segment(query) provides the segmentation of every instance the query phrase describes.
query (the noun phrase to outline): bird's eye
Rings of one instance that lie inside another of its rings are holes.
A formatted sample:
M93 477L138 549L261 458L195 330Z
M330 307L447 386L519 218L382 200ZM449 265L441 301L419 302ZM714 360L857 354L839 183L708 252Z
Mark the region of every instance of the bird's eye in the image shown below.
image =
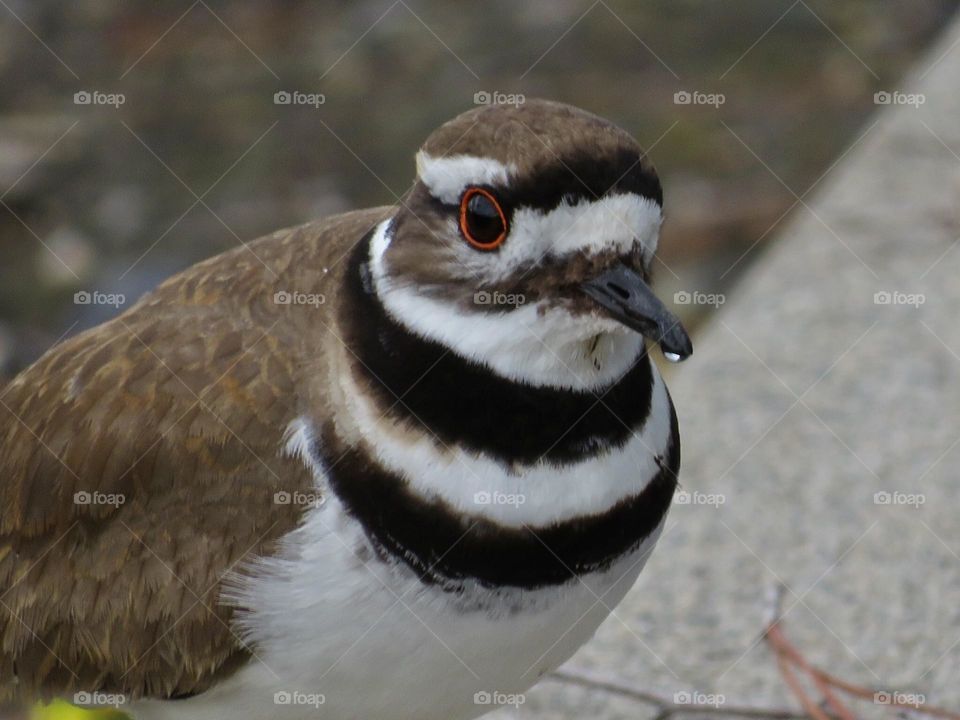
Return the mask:
M507 234L507 218L495 196L490 192L481 188L469 188L461 198L459 223L461 232L466 240L474 247L481 250L494 250L502 244Z

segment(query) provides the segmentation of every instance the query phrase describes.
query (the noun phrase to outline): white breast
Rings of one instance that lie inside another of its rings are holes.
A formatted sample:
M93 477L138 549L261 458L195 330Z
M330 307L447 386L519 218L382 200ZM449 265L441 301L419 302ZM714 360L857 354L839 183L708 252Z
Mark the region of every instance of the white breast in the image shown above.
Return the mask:
M247 666L226 681L199 697L168 703L147 700L131 707L137 720L241 720L329 718L337 720L457 720L476 717L495 708L497 702L522 702L522 694L543 675L562 664L587 640L635 581L660 533L659 528L639 549L602 573L595 573L562 587L500 596L476 587L459 598L422 583L404 566L385 564L374 556L358 524L344 514L336 498L311 511L305 524L289 536L282 557L261 563L257 579L241 584L233 600L250 609L237 628L257 653Z

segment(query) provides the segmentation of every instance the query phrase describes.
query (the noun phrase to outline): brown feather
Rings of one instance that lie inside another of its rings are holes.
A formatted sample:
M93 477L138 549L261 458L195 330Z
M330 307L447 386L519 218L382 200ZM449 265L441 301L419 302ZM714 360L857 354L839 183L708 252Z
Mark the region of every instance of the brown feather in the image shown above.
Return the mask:
M375 209L340 216L270 236L197 265L168 280L123 315L57 345L5 386L0 397L0 701L96 689L139 696L165 697L200 692L247 661L250 652L230 628L233 609L218 602L223 577L254 557L273 553L278 540L297 526L304 508L273 502L276 491L311 493L314 481L300 460L282 455L284 429L304 412L322 419L333 411L321 388L319 360L340 343L331 333L344 255L388 211ZM277 291L323 293L328 301L321 306L275 304ZM76 504L74 494L86 492L124 497L122 504Z

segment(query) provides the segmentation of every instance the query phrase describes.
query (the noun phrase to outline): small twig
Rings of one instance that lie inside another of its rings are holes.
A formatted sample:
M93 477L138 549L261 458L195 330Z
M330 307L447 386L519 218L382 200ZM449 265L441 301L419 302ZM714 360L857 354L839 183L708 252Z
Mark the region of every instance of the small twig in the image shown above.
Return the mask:
M874 689L849 683L825 671L815 667L811 670L817 675L823 678L823 680L855 697L873 701L878 691ZM893 693L890 699L890 705L907 708L927 715L944 718L948 720L960 720L960 713L953 712L936 706L926 705L922 706L899 701L895 697L897 693Z
M786 656L778 653L777 660L781 675L788 686L800 703L806 712L808 716L814 720L827 720L827 716L821 709L809 696L804 689L790 666Z
M855 720L855 716L850 712L833 691L834 687L856 698L875 701L877 691L868 687L848 682L818 667L811 665L795 646L787 638L781 626L782 616L780 612L784 589L780 587L776 593L774 610L767 624L765 636L775 652L781 674L789 687L811 717L822 720L817 713L822 713L819 707L807 696L789 664L794 664L811 679L840 720ZM960 720L960 714L939 707L909 703L898 700L897 693L890 693L889 705L897 707L908 708L918 713L950 720Z
M607 692L625 697L654 706L659 712L654 720L666 720L674 714L708 714L777 720L805 720L806 715L791 710L762 708L747 706L721 705L692 703L688 704L679 704L667 698L636 687L624 680L595 671L577 668L555 670L548 678L562 682Z
M781 625L778 621L768 627L766 634L767 639L778 652L778 660L781 672L786 681L788 673L793 674L786 661L791 661L807 674L812 680L831 708L841 720L856 720L854 715L837 696L828 680L812 666L805 659L789 642L783 632ZM796 690L791 686L796 696L800 698Z
M781 625L782 617L781 608L785 588L778 586L772 596L770 612L767 620L764 636L774 651L781 676L803 708L803 712L784 709L697 703L679 703L657 694L637 687L626 680L593 670L578 668L561 669L551 674L548 679L622 696L654 707L658 712L653 720L669 720L674 715L710 714L719 716L753 718L768 720L856 720L856 716L841 700L834 690L839 690L855 698L875 701L877 690L846 681L808 662L802 653L788 639ZM890 693L889 705L896 707L908 708L918 713L947 720L960 720L960 713L933 706L912 704L898 700L897 693ZM829 707L828 712L811 698L794 668L798 670L815 686Z

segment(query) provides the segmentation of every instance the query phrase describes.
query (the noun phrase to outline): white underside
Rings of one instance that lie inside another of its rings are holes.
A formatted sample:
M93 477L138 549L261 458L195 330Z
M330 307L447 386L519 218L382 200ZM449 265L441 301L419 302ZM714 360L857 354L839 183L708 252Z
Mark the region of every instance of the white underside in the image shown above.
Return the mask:
M469 589L461 599L432 586L424 586L408 569L357 552L370 547L360 529L335 499L312 511L306 523L289 537L284 557L263 562L258 579L239 586L237 601L254 609L241 623L240 630L257 655L235 675L199 697L171 702L149 701L134 703L130 709L137 720L304 720L311 717L333 720L459 720L478 716L496 707L475 702L476 693L522 693L546 673L559 666L593 635L597 627L634 583L660 531L610 569L557 588L499 596L480 588ZM276 704L283 692L308 704Z

